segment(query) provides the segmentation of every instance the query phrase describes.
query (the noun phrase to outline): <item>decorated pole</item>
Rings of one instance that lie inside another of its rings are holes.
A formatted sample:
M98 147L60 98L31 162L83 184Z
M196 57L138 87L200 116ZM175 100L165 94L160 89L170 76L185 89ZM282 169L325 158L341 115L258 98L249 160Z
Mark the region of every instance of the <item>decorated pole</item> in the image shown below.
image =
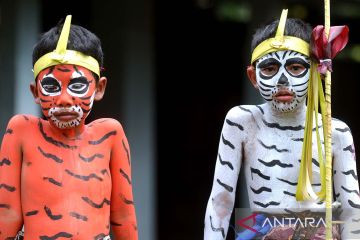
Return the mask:
M332 120L331 113L331 73L328 68L325 75L325 98L326 106L325 119L324 123L326 124L324 127L326 132L325 133L327 137L325 139L325 165L326 173L325 171L326 181L326 196L325 200L326 204L326 240L332 239L332 178L332 135L331 118ZM325 17L324 30L326 39L329 39L330 27L330 0L324 0Z

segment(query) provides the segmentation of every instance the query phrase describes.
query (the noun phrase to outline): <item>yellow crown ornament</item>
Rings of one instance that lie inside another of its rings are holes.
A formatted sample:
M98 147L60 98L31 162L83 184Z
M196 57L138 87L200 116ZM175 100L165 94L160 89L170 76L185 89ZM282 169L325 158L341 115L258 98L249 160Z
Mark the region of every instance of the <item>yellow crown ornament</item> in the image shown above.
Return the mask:
M82 66L90 70L96 74L100 77L100 67L98 61L94 58L77 51L73 50L68 50L67 46L71 25L71 20L72 16L68 15L65 21L55 50L44 55L38 59L34 65L33 72L34 70L34 77L36 80L37 75L43 70L49 67L60 64L72 64Z
M252 64L257 60L263 56L272 52L286 50L292 50L303 54L309 57L310 51L309 44L305 41L299 38L291 36L284 36L285 26L288 10L284 9L282 12L278 27L276 33L275 37L267 39L260 43L254 50L252 54L251 63Z

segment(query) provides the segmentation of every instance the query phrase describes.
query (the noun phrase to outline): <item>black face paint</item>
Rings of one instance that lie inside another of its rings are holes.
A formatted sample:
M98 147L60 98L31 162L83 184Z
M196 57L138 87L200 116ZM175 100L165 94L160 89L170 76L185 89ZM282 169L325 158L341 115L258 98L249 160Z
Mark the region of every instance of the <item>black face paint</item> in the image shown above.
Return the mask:
M265 80L270 79L277 74L281 65L281 63L277 60L274 58L269 58L265 60L260 62L257 66L258 69L260 69L260 76ZM262 73L262 69L272 68L272 67L276 68L276 72L275 70L271 75L266 75Z
M310 64L309 64L302 59L300 58L291 58L286 61L285 66L286 71L293 77L301 78L302 77L306 75L310 67ZM287 67L293 64L297 64L302 65L305 69L301 74L297 75L292 74L291 72L287 70Z
M68 86L68 89L72 92L76 94L82 94L86 93L89 87L89 83L86 77L79 77L77 78L71 79Z
M52 77L46 77L42 79L40 83L41 83L42 88L44 89L46 93L52 94L57 93L61 91L61 86L57 79L56 79Z

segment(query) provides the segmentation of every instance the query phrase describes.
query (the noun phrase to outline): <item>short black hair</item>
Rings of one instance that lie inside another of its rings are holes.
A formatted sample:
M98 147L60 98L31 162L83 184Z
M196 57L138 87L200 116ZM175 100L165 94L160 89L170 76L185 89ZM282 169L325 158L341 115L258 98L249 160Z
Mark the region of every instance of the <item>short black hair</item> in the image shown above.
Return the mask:
M72 24L70 30L68 42L67 49L77 51L94 58L98 61L100 67L104 66L103 65L103 53L100 39L96 35L85 28L77 25ZM46 54L55 50L57 45L58 40L62 30L63 24L59 24L48 31L42 34L39 40L34 47L32 56L32 60L33 66L39 58Z
M289 36L293 36L301 39L309 43L311 38L312 27L307 23L299 19L295 18L288 18L286 21L285 30L284 35ZM275 20L269 24L262 27L258 28L252 38L251 47L251 52L262 42L267 39L274 37L276 33L279 22L279 20Z

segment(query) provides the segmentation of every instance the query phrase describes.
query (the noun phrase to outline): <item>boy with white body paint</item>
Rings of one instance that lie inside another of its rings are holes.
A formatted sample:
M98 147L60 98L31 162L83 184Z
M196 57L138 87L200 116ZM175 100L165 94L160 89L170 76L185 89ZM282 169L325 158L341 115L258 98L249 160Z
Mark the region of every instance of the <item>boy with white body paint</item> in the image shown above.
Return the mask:
M318 200L297 201L295 196L299 174L306 115L306 100L310 75L310 67L311 63L309 45L311 30L310 26L298 19L287 19L285 26L280 26L279 21L275 21L268 25L257 30L253 37L252 44L252 65L248 67L247 74L254 87L258 89L266 103L259 105L238 106L231 109L226 116L221 134L212 190L206 210L204 240L218 240L226 238L229 222L234 205L236 185L241 166L243 167L245 175L250 207L253 212L273 213L280 214L285 213L290 209L319 211L324 212L326 204ZM334 199L342 204L343 215L360 208L360 200L354 145L350 129L345 123L333 118L332 123ZM315 137L313 143L313 186L317 193L321 188L320 179L319 161ZM360 232L345 226L341 239L360 238ZM317 116L321 123L321 114ZM333 232L334 237L340 233ZM320 136L322 143L324 138Z

